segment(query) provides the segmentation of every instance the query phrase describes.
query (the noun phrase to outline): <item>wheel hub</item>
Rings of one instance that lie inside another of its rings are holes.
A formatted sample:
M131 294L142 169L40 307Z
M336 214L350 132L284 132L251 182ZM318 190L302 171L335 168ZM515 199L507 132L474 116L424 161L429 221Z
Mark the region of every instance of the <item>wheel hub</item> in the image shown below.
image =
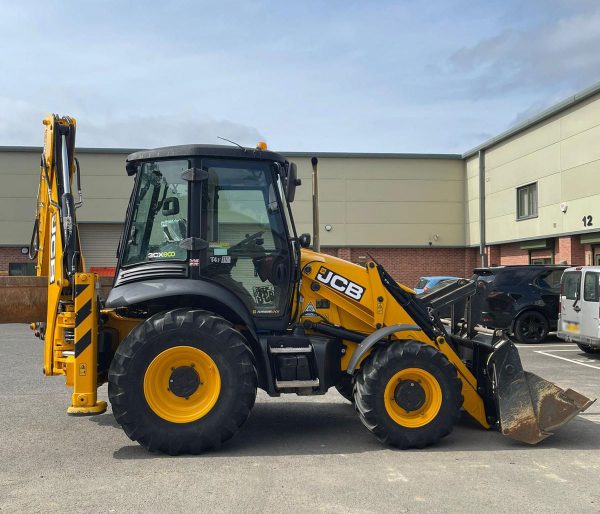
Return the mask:
M426 393L420 383L414 380L401 380L396 387L394 393L394 400L399 406L407 412L412 412L418 410L425 404L426 398Z
M169 390L175 395L182 398L189 398L192 394L196 392L201 383L199 376L193 365L188 366L182 366L172 369L172 370L169 380Z

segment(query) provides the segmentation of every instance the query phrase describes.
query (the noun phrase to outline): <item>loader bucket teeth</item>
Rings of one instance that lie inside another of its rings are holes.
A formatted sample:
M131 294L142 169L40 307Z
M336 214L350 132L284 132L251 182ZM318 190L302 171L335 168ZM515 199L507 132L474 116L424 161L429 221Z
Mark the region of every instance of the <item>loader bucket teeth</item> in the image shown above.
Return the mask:
M517 348L509 341L504 341L498 345L489 362L493 365L493 378L496 394L496 402L501 431L505 435L513 439L530 444L535 444L552 435L554 431L568 422L580 412L585 411L594 401L570 389L566 391L534 374L523 370Z

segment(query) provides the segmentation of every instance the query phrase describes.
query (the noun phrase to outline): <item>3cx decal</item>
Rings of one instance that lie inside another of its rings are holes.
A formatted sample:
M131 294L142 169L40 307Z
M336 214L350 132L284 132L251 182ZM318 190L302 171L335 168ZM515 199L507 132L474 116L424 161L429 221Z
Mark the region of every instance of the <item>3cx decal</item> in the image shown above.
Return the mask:
M365 292L365 288L340 275L339 275L324 267L321 267L318 272L316 279L320 282L328 286L337 291L338 291L355 300L360 301Z
M177 252L173 251L167 251L165 252L152 252L147 254L147 259L168 258L175 257Z

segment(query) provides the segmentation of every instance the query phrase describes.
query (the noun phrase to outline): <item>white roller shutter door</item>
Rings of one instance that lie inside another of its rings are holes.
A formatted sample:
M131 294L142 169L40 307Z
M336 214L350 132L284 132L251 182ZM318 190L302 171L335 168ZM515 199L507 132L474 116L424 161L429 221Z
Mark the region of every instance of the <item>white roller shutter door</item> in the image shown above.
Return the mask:
M123 227L123 224L86 224L84 223L79 225L81 243L86 264L87 272L91 268L108 267L115 268L117 263L116 254Z

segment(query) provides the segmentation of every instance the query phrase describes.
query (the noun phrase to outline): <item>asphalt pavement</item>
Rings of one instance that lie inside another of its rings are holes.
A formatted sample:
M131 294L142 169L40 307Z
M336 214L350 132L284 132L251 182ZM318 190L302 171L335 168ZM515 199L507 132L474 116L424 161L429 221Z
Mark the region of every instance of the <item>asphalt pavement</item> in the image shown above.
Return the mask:
M44 378L42 374L42 346L25 325L0 326L0 510L8 512L287 512L527 512L600 512L600 489L596 483L600 470L600 407L597 403L550 438L535 446L523 445L481 428L464 416L452 434L433 447L408 452L382 446L361 424L351 405L334 390L321 397L284 396L273 399L260 392L253 414L237 436L220 450L199 456L170 457L146 452L123 433L110 412L92 417L69 417L66 413L70 394L61 377ZM574 345L550 338L545 344L519 348L525 369L591 397L600 397L600 358L584 354ZM100 399L108 399L105 385L100 390Z

